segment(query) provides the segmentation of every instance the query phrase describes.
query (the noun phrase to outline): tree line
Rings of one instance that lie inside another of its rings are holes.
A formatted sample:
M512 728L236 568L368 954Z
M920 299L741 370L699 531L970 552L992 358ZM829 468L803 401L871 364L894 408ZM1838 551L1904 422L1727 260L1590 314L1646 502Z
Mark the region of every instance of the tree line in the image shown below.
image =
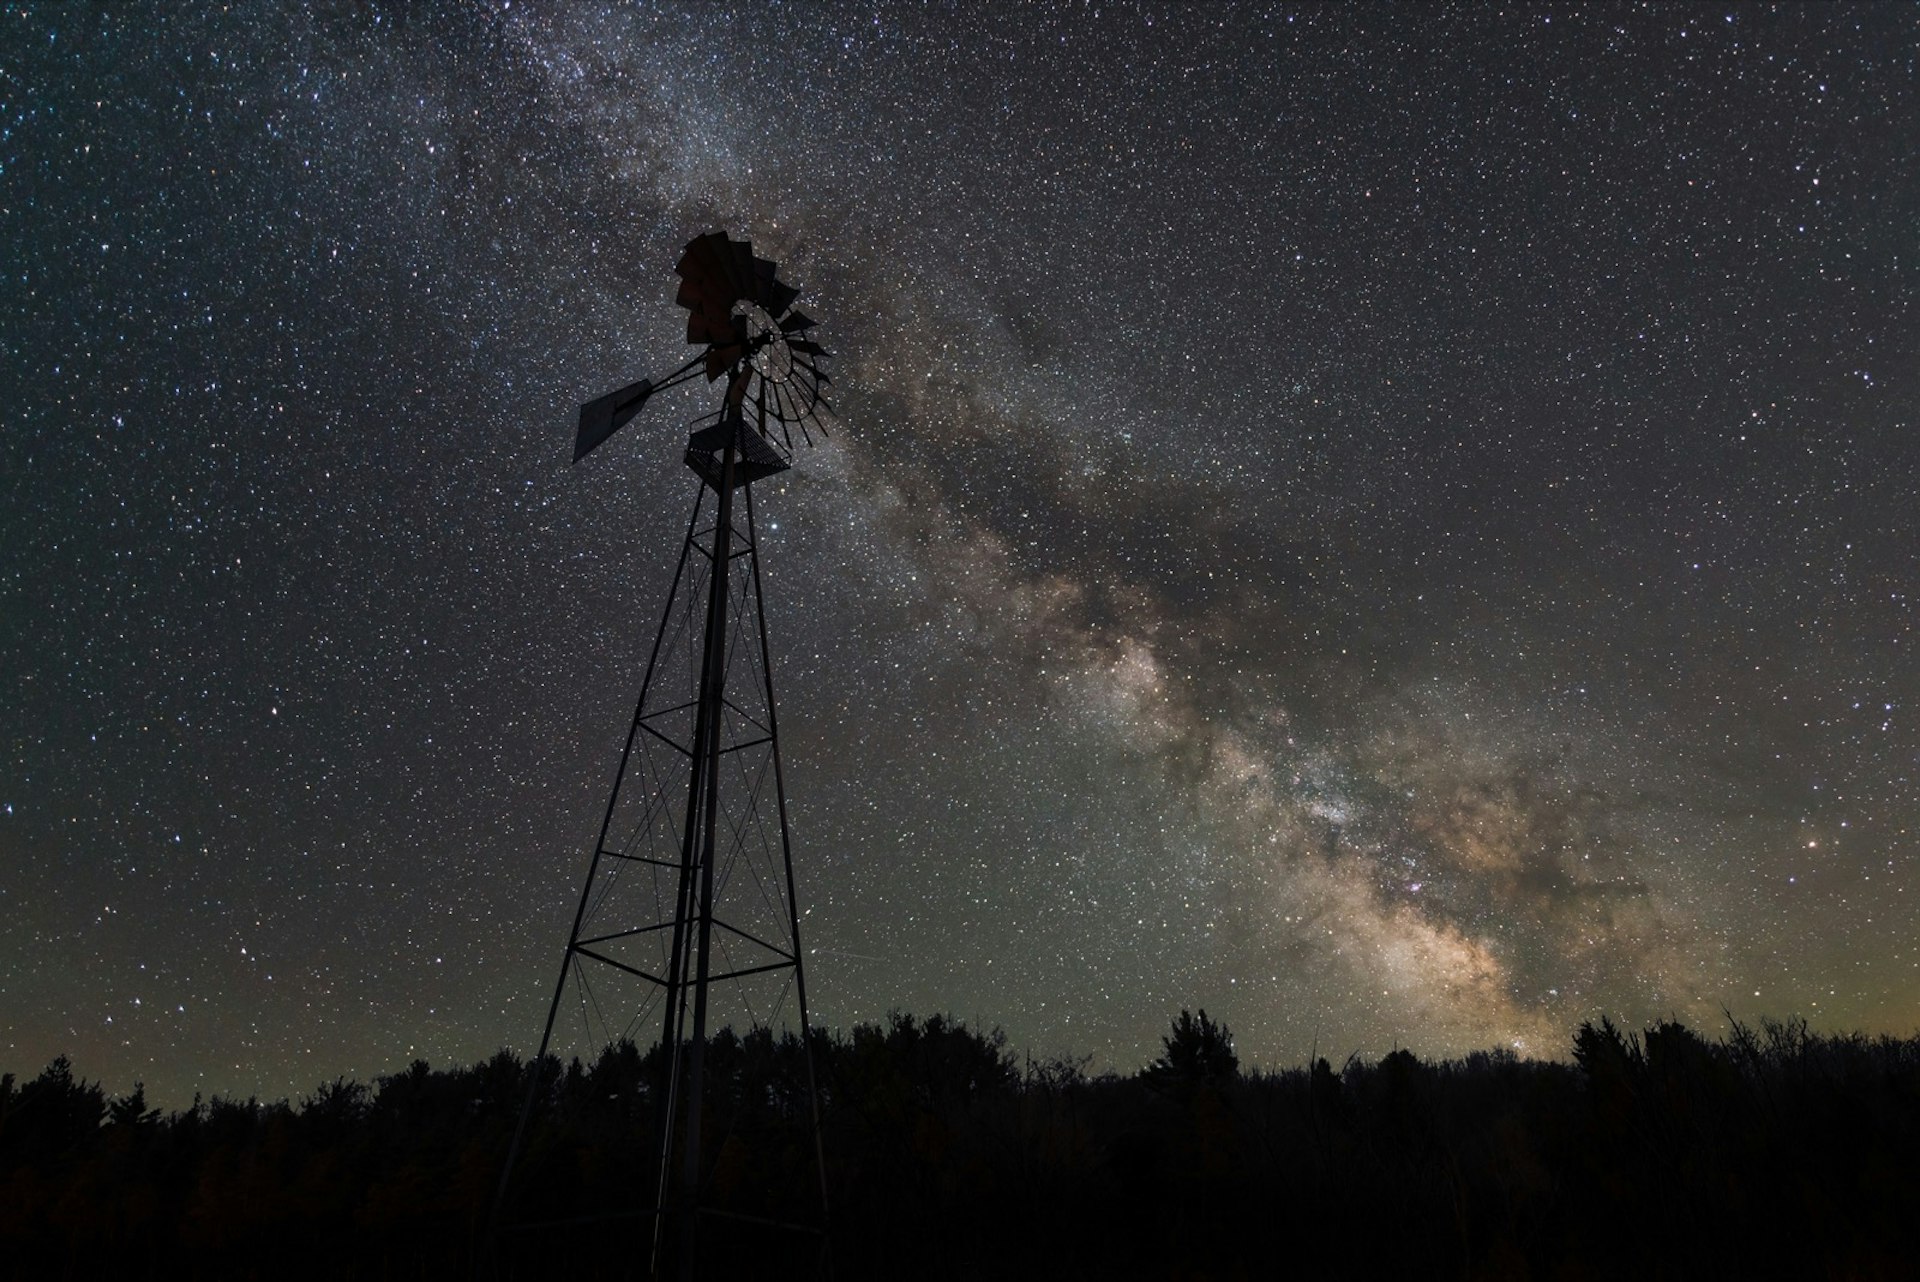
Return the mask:
M1568 1062L1524 1060L1499 1050L1428 1062L1407 1051L1277 1072L1242 1072L1227 1027L1200 1012L1175 1019L1158 1058L1134 1075L1089 1075L1084 1058L1022 1059L1002 1037L938 1015L812 1033L828 1179L831 1275L839 1278L1267 1278L1309 1273L1502 1279L1708 1276L1909 1277L1920 1254L1920 1039L1816 1034L1802 1021L1764 1021L1708 1039L1674 1021L1630 1033L1603 1019L1575 1031ZM114 1097L59 1058L28 1082L0 1077L0 1277L267 1279L639 1276L644 1270L662 1050L622 1043L590 1063L526 1062L506 1050L469 1067L435 1070L423 1061L368 1085L336 1079L296 1103L216 1098L163 1115L134 1091ZM706 1202L743 1215L704 1248L713 1276L775 1265L805 1275L812 1248L760 1223L811 1219L818 1203L803 1050L797 1038L722 1030L706 1052ZM506 1147L530 1083L537 1102L501 1215L490 1217Z

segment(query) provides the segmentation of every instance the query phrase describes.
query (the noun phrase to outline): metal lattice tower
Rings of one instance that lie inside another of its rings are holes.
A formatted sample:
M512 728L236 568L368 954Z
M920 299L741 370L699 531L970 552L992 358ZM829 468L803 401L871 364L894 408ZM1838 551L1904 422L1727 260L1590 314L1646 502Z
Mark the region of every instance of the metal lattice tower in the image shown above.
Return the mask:
M692 240L679 262L678 303L689 310L688 338L701 352L657 383L645 379L583 405L574 455L576 462L639 413L652 394L705 373L709 383L727 380L721 410L696 423L682 457L698 478L697 495L572 925L529 1090L498 1185L493 1218L496 1231L513 1230L516 1173L550 1053L563 1042L588 1049L640 1045L657 1029L656 1072L644 1087L655 1121L655 1155L631 1191L641 1204L625 1214L651 1220L641 1256L651 1277L693 1277L719 1222L796 1233L800 1258L825 1262L826 1206L824 1168L785 790L763 597L752 484L787 471L795 433L808 445L827 412L825 351L809 337L815 322L792 307L797 295L749 245L717 232ZM795 1029L805 1077L785 1103L810 1132L811 1194L801 1206L775 1196L775 1213L715 1181L717 1138L704 1088L711 1036L723 1026L751 1030Z

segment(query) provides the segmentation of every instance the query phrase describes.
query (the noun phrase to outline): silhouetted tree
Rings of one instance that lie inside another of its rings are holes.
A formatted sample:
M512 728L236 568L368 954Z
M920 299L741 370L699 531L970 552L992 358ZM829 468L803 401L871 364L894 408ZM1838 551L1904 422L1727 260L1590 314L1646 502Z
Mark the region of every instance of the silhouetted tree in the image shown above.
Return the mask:
M1223 1023L1214 1023L1203 1008L1196 1015L1183 1008L1173 1023L1171 1032L1162 1038L1164 1053L1148 1065L1143 1074L1150 1083L1161 1087L1206 1084L1218 1085L1232 1079L1238 1071L1238 1059L1233 1047L1231 1030Z

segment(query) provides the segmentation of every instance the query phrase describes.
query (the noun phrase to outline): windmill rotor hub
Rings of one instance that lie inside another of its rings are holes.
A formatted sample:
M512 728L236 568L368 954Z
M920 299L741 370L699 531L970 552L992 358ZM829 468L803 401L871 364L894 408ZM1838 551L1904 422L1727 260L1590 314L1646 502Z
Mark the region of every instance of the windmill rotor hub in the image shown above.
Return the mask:
M776 382L784 382L792 378L794 369L794 356L775 320L758 303L742 300L734 305L734 315L743 322L745 358L759 376Z

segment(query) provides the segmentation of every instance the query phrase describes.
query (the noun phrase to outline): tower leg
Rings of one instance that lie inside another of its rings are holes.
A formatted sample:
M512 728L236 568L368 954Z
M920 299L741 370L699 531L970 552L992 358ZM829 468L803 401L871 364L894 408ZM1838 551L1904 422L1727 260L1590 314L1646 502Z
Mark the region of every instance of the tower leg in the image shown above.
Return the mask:
M656 670L695 539L706 490L704 486L698 491L666 603L655 637L598 836L576 911L537 1053L529 1066L530 1080L498 1182L489 1217L490 1236L499 1228L507 1192L540 1088L544 1062L551 1047L555 1023L571 969L576 964L583 924L607 847L608 837L632 756Z
M691 1042L687 1044L687 1081L682 1182L676 1210L680 1278L691 1279L697 1250L696 1206L700 1174L707 1009L711 968L711 938L721 742L721 717L725 687L728 584L730 578L732 499L736 450L730 445L725 447L717 506L701 696L697 716L701 727L695 750L695 774L702 777L701 787L690 791L689 816L695 791L704 810L697 836L700 858L697 873L699 904L695 961ZM670 1163L673 1137L671 1128L662 1132L662 1169ZM695 842L695 826L688 824L689 846Z
M777 714L758 549L758 531L750 485L744 489L751 554L752 584L765 691L765 702L775 784L793 960L795 991L800 1025L820 1207L823 1263L830 1260L830 1212L824 1153L824 1140L804 973L804 955L800 935L797 891L795 884L783 766L779 743Z

